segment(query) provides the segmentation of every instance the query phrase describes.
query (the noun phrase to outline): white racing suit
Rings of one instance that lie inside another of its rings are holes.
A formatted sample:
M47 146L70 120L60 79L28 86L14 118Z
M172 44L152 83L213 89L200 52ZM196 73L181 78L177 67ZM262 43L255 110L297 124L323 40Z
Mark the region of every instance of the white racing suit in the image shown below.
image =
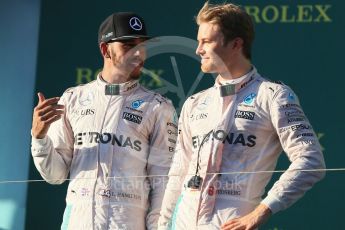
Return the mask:
M47 136L43 139L32 139L32 154L35 165L43 178L52 184L62 184L70 176L71 180L69 184L66 199L67 205L64 214L62 229L131 229L135 230L156 229L167 177L146 177L157 175L166 175L169 171L177 136L177 116L171 102L159 95L144 88L136 81L132 81L119 85L119 95L105 95L105 88L106 84L99 76L98 79L86 85L74 87L66 91L61 98L59 104L65 105L66 112L62 118L51 125Z
M323 171L295 171L298 170L325 169L325 164L318 139L302 109L294 92L287 85L271 82L261 77L254 68L241 83L237 84L233 95L221 97L218 79L213 87L189 97L184 104L180 117L178 140L172 166L169 173L169 180L163 201L159 223L159 229L220 229L221 225L231 219L243 216L253 211L260 202L268 206L274 214L290 206L318 181L325 175ZM281 176L268 193L265 199L260 198L264 195L266 185L270 180L273 172L260 172L274 170L279 156L283 149L291 162L290 167ZM200 147L200 176L204 179L200 189L192 189L187 186L188 182L195 173L198 159L197 154Z

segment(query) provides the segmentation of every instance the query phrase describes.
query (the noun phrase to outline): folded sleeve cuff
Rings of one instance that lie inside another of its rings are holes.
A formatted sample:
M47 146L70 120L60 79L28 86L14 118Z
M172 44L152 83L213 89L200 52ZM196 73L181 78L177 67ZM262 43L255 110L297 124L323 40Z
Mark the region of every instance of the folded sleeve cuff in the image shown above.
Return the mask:
M33 156L39 156L43 154L48 147L49 149L49 137L47 136L43 137L45 138L40 139L33 137L32 138L31 143L31 147L32 151L31 151Z
M32 146L43 147L47 144L47 139L48 139L46 135L44 138L40 139L33 137L32 138Z
M283 205L281 201L278 200L278 199L271 195L268 195L265 199L260 202L265 205L271 210L273 214L278 212L283 209Z

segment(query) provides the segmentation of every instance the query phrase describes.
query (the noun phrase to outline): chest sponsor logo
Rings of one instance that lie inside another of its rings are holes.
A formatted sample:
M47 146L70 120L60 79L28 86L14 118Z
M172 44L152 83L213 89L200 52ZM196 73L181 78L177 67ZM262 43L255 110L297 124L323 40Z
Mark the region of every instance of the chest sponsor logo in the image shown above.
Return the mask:
M154 99L160 104L165 103L167 102L165 98L161 97L157 98ZM156 93L155 95L157 95Z
M227 143L233 145L240 145L250 147L254 147L256 144L256 139L257 137L255 135L239 133L227 133L223 130L219 130L212 132L209 136L205 138L205 143L209 140L210 136L215 139L224 142L222 143ZM200 146L202 139L203 141L204 136L193 136L192 139L192 144L194 148L198 148Z
M251 108L255 108L255 106L253 105L249 105L242 103L238 104L239 107Z
M137 109L141 106L144 101L142 100L136 100L131 103L131 108L136 109Z
M288 100L291 101L295 101L295 95L291 92L289 92L288 96Z
M202 99L200 103L197 105L197 109L202 110L206 109L211 102L212 100L212 98L208 96L206 98Z
M133 112L136 112L141 114L144 112L141 110L135 109L131 107L126 106L125 108Z
M130 121L134 123L141 124L142 120L142 117L138 115L133 114L131 113L123 112L123 114L122 118L126 120Z
M306 129L307 130L312 128L308 125L303 124L299 124L297 125L289 126L280 128L279 130L279 134L281 134L291 129L293 131L304 130Z
M300 117L293 117L288 119L288 123L297 122L305 121L304 120L304 118Z
M250 111L246 111L236 110L235 114L235 118L240 118L250 120L254 120L255 114L255 113Z
M286 131L290 130L291 127L289 126L287 127L285 127L279 128L279 134L286 132Z
M219 189L221 190L217 190L217 195L222 195L235 196L239 196L241 195L241 191L239 190L229 190Z
M174 145L175 147L176 141L176 137L178 134L177 135L178 129L177 125L175 125L175 124L171 122L167 122L168 130L167 128L168 135L169 133L168 140L171 144L172 142L172 146L168 146L169 153L170 152L174 152L175 150ZM172 131L170 128L171 126L173 129Z
M299 134L298 133L297 138L302 137L311 137L315 135L312 133L301 133L303 134Z
M167 122L167 126L169 127L170 126L176 128L174 129L178 129L178 126L175 124L171 122Z
M315 145L318 143L314 140L303 140L299 142L303 145Z
M120 147L129 147L137 151L141 151L141 141L137 140L133 140L133 138L124 136L125 135L118 135L111 133L86 132L82 132L84 133L77 133L75 136L75 144L77 145L81 145L89 143L89 144L96 143L109 144L116 145Z
M92 92L88 92L87 94L80 97L79 100L79 104L82 106L87 106L91 104L93 102L94 98L94 94Z
M291 108L299 108L301 107L297 104L283 104L285 105L281 105L280 108L284 109Z
M81 196L89 196L90 194L90 190L87 188L82 188L80 192Z
M168 129L167 131L169 135L177 136L178 135L178 131L176 130L172 130Z
M95 113L95 109L79 109L72 112L72 113L78 116L83 116L94 115Z
M208 117L208 113L201 113L199 114L192 114L190 117L190 122L196 121L199 120L206 119Z
M252 75L249 80L243 83L240 87L241 89L245 87L254 79L253 75Z
M174 124L178 124L178 116L176 112L177 111L174 111L173 118L173 122Z
M170 146L168 148L169 152L174 152L175 150L175 148Z
M289 117L294 116L304 116L304 113L302 111L295 109L294 110L288 111L285 112L285 115Z
M126 92L135 88L138 84L139 83L136 83L128 87L125 91Z
M141 200L141 196L136 194L123 192L117 191L116 192L108 189L102 189L98 191L98 195L109 198L113 197L123 199L130 199Z
M254 93L252 93L248 95L244 98L243 102L248 105L254 104L253 103L256 96L256 94Z
M172 139L173 138L168 138L168 141L174 144L176 144L176 140Z
M241 195L242 187L241 189L241 184L236 181L236 179L234 179L230 181L224 181L223 177L225 176L223 175L221 175L221 179L222 178L220 183L215 183L216 187L210 186L208 192L208 194L212 196L212 195L216 194L224 197L225 196L237 196Z
M300 124L292 126L291 125L291 130L294 131L308 129L312 128L308 125Z

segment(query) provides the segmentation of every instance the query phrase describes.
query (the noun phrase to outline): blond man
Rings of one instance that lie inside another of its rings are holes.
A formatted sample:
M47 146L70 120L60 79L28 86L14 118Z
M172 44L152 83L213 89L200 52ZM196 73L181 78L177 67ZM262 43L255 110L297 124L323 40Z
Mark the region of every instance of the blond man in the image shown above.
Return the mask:
M201 68L203 72L218 74L214 86L190 97L186 100L180 116L178 142L162 207L159 222L159 229L207 229L248 230L257 229L273 214L290 206L325 175L317 169L324 169L325 165L318 139L302 109L295 93L286 85L269 81L261 76L251 62L251 48L254 37L254 27L250 16L238 6L232 4L212 5L206 3L200 11L196 19L199 27L197 53L201 58ZM292 163L289 168L274 185L263 200L265 188L271 177L279 156L283 149Z

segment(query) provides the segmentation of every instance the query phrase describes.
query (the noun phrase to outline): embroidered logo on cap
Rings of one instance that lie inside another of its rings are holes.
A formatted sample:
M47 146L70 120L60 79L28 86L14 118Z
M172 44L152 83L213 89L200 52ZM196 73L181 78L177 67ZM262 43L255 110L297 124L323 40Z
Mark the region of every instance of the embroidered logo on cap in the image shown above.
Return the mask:
M138 19L140 18L134 17L133 17L129 20L129 24L131 28L138 31L142 29L142 22Z
M110 33L104 34L102 35L102 39L105 39L111 36L113 36L113 32L108 32Z

